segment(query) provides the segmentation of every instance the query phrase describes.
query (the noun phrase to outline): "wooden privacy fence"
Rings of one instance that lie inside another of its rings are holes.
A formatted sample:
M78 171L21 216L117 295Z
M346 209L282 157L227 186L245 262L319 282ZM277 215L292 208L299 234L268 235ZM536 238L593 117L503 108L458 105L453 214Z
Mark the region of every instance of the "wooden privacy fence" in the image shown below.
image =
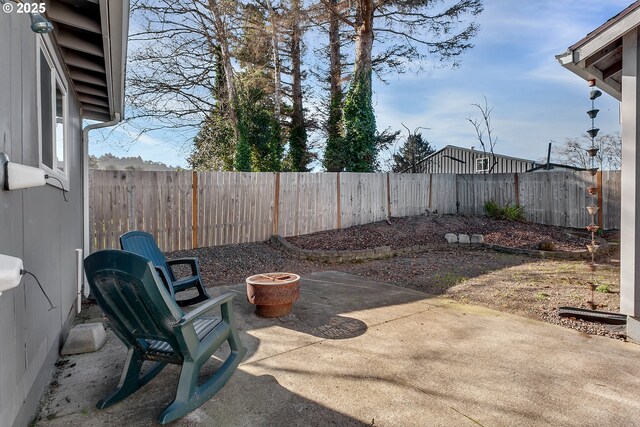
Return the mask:
M592 178L588 172L547 172L516 174L462 175L449 174L279 173L102 171L93 169L90 174L90 226L92 250L117 247L120 234L135 229L148 231L154 235L163 251L267 240L272 234L291 236L375 222L391 216L413 216L431 212L446 214L459 213L476 215L483 214L483 203L491 198L501 205L519 203L525 208L527 220L540 223L581 228L589 222L585 207L592 200L585 190ZM597 177L602 183L599 204L602 208L599 220L607 228L620 228L620 172L604 172Z
M610 171L598 172L594 178L589 172L571 171L573 172L541 172L527 173L455 175L456 184L455 195L458 205L457 212L470 215L483 215L485 201L493 200L501 206L517 203L525 208L525 217L528 221L543 224L580 228L589 224L590 218L585 207L592 203L592 197L585 189L594 182L601 190L595 198L595 204L601 207L596 222L605 229L620 229L620 200L621 176L620 171Z

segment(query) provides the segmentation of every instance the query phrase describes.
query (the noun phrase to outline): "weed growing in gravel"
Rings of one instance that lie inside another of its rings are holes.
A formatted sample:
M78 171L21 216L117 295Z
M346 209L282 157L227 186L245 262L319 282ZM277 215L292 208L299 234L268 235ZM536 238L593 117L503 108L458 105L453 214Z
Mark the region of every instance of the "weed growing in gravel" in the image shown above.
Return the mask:
M454 286L462 282L467 279L465 277L454 273L446 273L436 277L437 284L442 287L447 288Z
M541 301L546 299L550 296L546 293L542 292L538 292L535 297L536 299Z
M609 286L604 284L602 285L597 286L595 290L598 292L605 293L610 293L611 291Z

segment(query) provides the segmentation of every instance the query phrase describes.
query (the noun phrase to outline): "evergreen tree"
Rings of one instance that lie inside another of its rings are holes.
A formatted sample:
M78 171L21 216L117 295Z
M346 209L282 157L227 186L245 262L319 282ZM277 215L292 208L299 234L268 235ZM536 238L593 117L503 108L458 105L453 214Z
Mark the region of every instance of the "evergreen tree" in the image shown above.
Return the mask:
M344 132L342 118L342 96L341 92L337 92L331 97L329 108L329 115L327 123L327 142L325 150L324 159L323 163L326 170L330 172L339 172L345 170L348 156L346 155L344 145Z
M220 48L216 47L214 68L216 73L212 94L216 102L212 110L194 140L194 145L191 155L187 160L193 170L219 170L230 171L234 169L234 148L236 144L233 122L230 117L225 73L222 61Z
M252 170L251 165L251 149L249 143L249 141L241 136L236 147L234 162L234 167L236 171L245 172L249 172Z
M311 160L311 155L307 146L307 133L304 122L304 117L300 117L295 110L292 115L292 120L289 132L289 149L287 157L287 164L290 171L301 172L305 172L309 171L309 164Z
M284 148L282 129L279 119L279 106L280 98L276 94L276 80L273 75L278 72L274 66L272 34L267 27L266 11L257 5L249 4L244 6L243 21L243 36L239 41L236 54L244 71L237 74L238 99L238 120L239 146L235 154L241 158L236 164L236 170L240 166L246 171L248 152L249 171L282 171Z
M343 115L345 131L345 142L340 153L330 153L329 160L347 157L344 167L346 171L369 172L374 171L377 156L375 139L375 116L372 104L371 74L375 70L378 75L384 68L403 72L406 65L413 62L419 66L425 60L451 61L454 66L458 64L458 56L472 47L470 40L477 34L478 26L472 22L463 27L462 22L465 17L472 19L482 11L482 0L452 0L442 1L406 0L355 0L351 2L343 2L347 7L340 8L336 2L331 0L322 0L322 4L345 25L351 28L355 47L354 70L343 108Z
M400 149L399 152L393 155L393 159L392 172L399 172L416 173L420 172L419 165L418 163L429 155L435 152L435 150L427 140L422 137L421 133L410 133L404 144Z
M222 112L218 107L215 107L194 139L194 145L191 154L187 159L188 163L192 169L201 171L205 170L232 171L234 168L234 153L236 144L233 126L227 115Z
M239 143L236 155L241 157L241 162L236 161L236 169L240 170L238 164L246 170L246 160L247 146L250 152L250 171L280 171L282 167L282 160L284 149L280 126L274 116L272 99L267 96L262 88L253 86L254 80L248 76L244 76L248 78L239 84L238 101Z
M338 172L345 169L347 158L344 147L344 130L342 118L342 109L343 93L341 81L342 77L343 57L341 51L340 19L339 14L335 9L338 4L338 0L329 0L330 8L328 8L329 22L329 27L328 31L329 35L329 78L330 88L328 112L328 117L326 125L327 140L324 157L324 166L327 171Z
M344 115L345 137L344 141L347 158L345 162L345 170L349 172L373 172L375 169L377 153L376 146L376 122L372 102L372 86L371 71L355 75L345 98L343 113Z
M302 62L301 48L303 32L301 28L301 0L291 0L291 9L289 14L290 32L289 43L291 63L291 79L292 83L291 92L292 108L289 135L289 149L287 160L290 170L301 172L305 172L309 170L308 165L312 158L307 145L307 132L304 114L302 82L303 74L301 70Z

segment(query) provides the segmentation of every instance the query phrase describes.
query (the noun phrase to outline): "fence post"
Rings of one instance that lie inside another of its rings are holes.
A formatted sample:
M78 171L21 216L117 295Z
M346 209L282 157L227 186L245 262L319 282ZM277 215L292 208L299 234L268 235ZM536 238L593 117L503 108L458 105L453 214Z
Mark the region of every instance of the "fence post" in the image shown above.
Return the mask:
M603 184L602 171L598 170L596 175L597 181L597 205L599 208L597 213L598 217L598 225L604 230L603 213L604 208L603 203Z
M194 169L192 172L192 234L191 249L198 248L198 174Z
M428 205L429 211L433 210L432 209L432 178L433 174L431 172L429 175L429 186Z
M387 214L388 220L390 220L392 215L391 214L391 203L390 184L390 173L387 173L386 179L387 183Z
M515 206L519 206L520 205L519 200L520 199L519 194L519 177L518 173L514 173L514 190L515 202Z
M337 229L341 229L341 193L340 186L341 188L340 179L340 172L337 172L336 186L337 200Z
M280 173L276 171L275 176L275 180L274 203L275 204L274 209L273 226L272 235L279 235L279 204L280 182Z

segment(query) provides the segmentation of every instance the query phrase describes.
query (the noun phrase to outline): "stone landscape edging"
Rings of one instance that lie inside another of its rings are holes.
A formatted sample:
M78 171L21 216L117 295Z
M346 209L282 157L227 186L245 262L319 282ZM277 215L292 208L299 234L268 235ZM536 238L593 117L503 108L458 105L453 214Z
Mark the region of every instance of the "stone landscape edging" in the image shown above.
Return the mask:
M494 244L484 243L483 245L485 248L504 253L524 255L540 258L559 259L568 259L572 260L585 259L591 259L591 254L588 250L574 251L549 251L520 248L515 248ZM598 255L606 254L616 246L614 244L604 243L599 246Z
M388 258L409 253L416 253L434 249L439 249L450 248L451 245L445 244L418 245L397 249L393 249L389 246L384 246L366 249L350 250L313 250L300 248L292 244L282 237L278 235L274 235L271 239L272 243L283 248L286 252L299 259L304 259L316 261L333 262L339 263L364 261Z
M433 250L469 249L486 248L498 252L542 258L561 259L589 259L591 254L587 250L581 251L548 251L518 248L486 243L476 244L451 244L447 243L439 244L417 245L393 250L390 246L384 246L366 249L350 250L313 250L300 248L292 244L280 235L273 235L271 239L273 244L282 248L288 253L299 259L336 263L365 261L388 258L411 253L416 253ZM615 246L605 242L598 250L599 254L607 253Z

